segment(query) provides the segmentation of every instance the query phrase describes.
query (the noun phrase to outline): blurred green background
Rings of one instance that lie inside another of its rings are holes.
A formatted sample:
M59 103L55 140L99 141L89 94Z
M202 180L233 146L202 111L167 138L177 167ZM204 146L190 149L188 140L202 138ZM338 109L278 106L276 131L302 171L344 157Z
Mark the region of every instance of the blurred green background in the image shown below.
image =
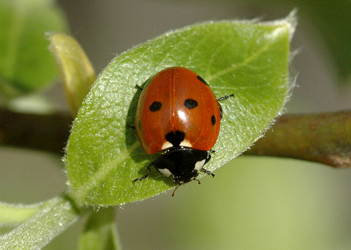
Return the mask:
M275 249L342 250L351 249L351 170L336 170L326 166L297 160L245 156L238 158L215 172L216 178L205 177L201 180L202 184L190 183L180 188L172 199L170 192L139 203L129 204L118 210L117 217L118 228L124 249L227 249L270 250ZM285 112L303 113L333 111L351 108L351 84L337 85L340 78L337 62L333 59L330 44L326 42L320 32L318 19L308 15L315 3L316 10L328 1L311 1L309 6L292 1L271 1L256 3L252 1L200 1L103 0L97 1L71 0L61 0L57 3L65 10L71 29L71 33L81 44L90 58L97 72L101 71L115 55L169 30L207 20L238 19L250 19L258 17L265 21L286 17L293 7L298 7L299 23L292 44L292 51L299 51L294 57L291 71L293 76L298 73L297 85ZM49 154L12 148L1 148L0 201L29 204L47 199L64 191L66 179L59 159ZM77 239L82 221L58 237L44 249L76 249ZM52 101L57 109L69 112L61 85L58 83L42 91ZM338 9L328 8L330 15L340 15ZM336 23L330 23L330 29L339 29ZM351 33L351 29L339 31Z

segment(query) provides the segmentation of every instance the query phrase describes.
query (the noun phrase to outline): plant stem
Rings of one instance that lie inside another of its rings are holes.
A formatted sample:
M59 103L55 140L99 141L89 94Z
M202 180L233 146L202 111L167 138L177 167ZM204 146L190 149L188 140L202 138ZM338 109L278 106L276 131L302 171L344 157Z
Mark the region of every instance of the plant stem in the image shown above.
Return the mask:
M45 115L18 113L4 109L0 109L0 146L6 146L19 147L37 150L41 150L62 155L64 151L63 150L69 136L69 131L72 123L72 119L71 115L62 113Z
M88 218L83 231L82 231L79 242L79 250L91 250L95 249L106 250L118 250L122 249L119 239L116 223L115 215L116 211L116 207L108 207L106 208L101 208L97 211L91 211Z
M246 155L260 155L291 158L304 160L322 163L337 168L346 168L351 167L351 111L342 111L340 112L317 114L288 114L277 118L276 123L267 131L265 135L254 144L251 149L245 152ZM28 148L38 150L42 150L58 154L62 154L69 135L69 130L73 120L69 114L64 114L40 115L16 113L4 109L0 109L0 145L5 146L11 146Z
M0 249L16 249L21 250L40 249L50 242L55 237L62 232L73 223L82 215L79 212L74 206L71 200L64 196L59 197L55 197L44 203L41 209L34 215L26 221L11 231L0 236Z
M257 155L274 156L299 159L321 163L338 168L347 168L351 166L351 111L319 114L289 114L279 117L273 127L266 133L264 137L257 141L251 149L244 153L248 155Z

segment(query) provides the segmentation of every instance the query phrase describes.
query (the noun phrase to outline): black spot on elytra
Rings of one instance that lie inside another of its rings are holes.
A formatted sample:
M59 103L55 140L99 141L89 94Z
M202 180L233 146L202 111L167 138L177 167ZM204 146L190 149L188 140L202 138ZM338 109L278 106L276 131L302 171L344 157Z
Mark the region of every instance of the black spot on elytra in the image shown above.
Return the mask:
M202 78L202 77L198 75L197 78L199 80L203 83L207 85L209 84Z
M220 119L222 119L223 114L223 110L221 105L218 101L220 112Z
M182 141L183 141L185 137L185 133L180 131L178 131L172 132L174 131L167 133L165 137L167 141L171 143L173 146L174 147L178 147Z
M157 101L153 102L150 106L149 109L151 112L155 112L160 110L162 106L161 102L155 102Z
M198 102L196 100L190 99L186 99L184 103L185 107L189 109L196 108L198 106Z
M211 117L211 121L212 125L215 125L217 121L216 122L216 118L213 114Z

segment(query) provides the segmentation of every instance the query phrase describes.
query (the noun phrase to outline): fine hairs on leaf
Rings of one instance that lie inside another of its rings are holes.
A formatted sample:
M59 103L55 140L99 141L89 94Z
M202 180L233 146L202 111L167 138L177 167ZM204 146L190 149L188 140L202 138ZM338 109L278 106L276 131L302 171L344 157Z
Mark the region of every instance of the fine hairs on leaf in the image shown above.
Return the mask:
M55 237L62 232L69 226L77 220L80 216L79 212L77 211L72 202L68 197L63 196L53 198L50 200L41 204L40 209L27 220L11 231L3 235L0 235L0 249L19 249L23 250L34 249L40 249L50 242Z

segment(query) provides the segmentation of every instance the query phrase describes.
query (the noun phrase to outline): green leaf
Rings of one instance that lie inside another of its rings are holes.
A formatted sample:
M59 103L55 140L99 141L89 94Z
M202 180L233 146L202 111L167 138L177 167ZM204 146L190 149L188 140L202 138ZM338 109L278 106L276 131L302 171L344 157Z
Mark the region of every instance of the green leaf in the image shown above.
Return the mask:
M79 213L72 204L72 201L64 197L56 197L44 203L43 203L39 211L29 219L8 233L0 236L0 243L1 249L16 249L21 250L40 249L52 240L56 236L65 230L65 229L79 218Z
M79 250L116 250L121 249L118 237L116 230L115 217L115 208L112 207L108 208L103 208L98 211L91 213L87 222L80 238L79 245Z
M60 73L61 79L65 92L67 100L75 117L85 97L89 91L96 78L95 72L90 61L78 42L71 36L65 34L55 33L49 34L50 46L50 51L54 56Z
M11 96L35 90L43 87L53 82L57 74L55 63L47 48L49 43L45 38L45 32L52 31L64 31L68 30L65 17L60 9L53 0L1 0L0 5L0 91L6 95Z
M246 9L255 9L259 6L260 13L264 13L263 16L270 12L273 13L284 13L290 9L296 8L301 19L301 24L302 35L309 33L305 38L318 50L323 49L327 50L320 53L325 57L321 60L327 60L327 66L334 70L334 66L339 78L339 83L351 84L351 48L350 44L351 38L350 20L351 6L351 1L345 0L338 1L330 0L319 1L313 0L265 0L262 5L262 0L245 0ZM226 0L218 1L215 3L219 2L228 6L241 5L243 0ZM197 4L203 4L204 0L196 0ZM213 4L214 0L208 0L206 4ZM306 50L302 49L302 53Z
M288 79L289 43L295 27L295 19L291 16L284 20L264 23L232 21L211 22L194 25L167 33L134 48L114 59L100 75L82 105L74 124L67 148L67 153L65 159L71 194L78 204L102 205L113 205L142 200L166 191L174 187L172 180L154 171L150 177L140 182L133 183L133 179L146 174L146 167L155 156L148 156L141 147L134 130L125 126L133 123L139 92L135 89L135 85L144 83L148 78L164 68L176 65L186 67L196 72L206 79L217 97L232 93L236 96L222 103L224 113L219 138L214 148L215 153L205 168L213 171L240 154L256 141L280 112L288 95Z
M21 223L25 221L38 212L43 205L43 203L40 203L26 206L24 205L18 205L8 204L0 202L0 226L13 226Z

